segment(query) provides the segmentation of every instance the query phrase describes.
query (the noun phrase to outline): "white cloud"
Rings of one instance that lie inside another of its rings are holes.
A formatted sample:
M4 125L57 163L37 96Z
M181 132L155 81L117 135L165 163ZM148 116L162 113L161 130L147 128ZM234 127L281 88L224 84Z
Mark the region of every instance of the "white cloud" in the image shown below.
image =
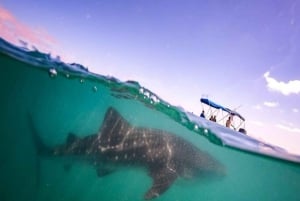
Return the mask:
M278 107L279 105L279 103L275 102L271 102L265 101L263 104L268 107Z
M15 44L19 44L19 40L25 41L27 43L38 48L40 50L47 52L51 49L51 47L57 44L54 38L49 35L46 31L42 29L32 28L24 24L20 21L8 10L0 6L0 33L1 37L10 42Z
M294 108L293 107L292 112L297 113L300 111L296 108Z
M264 77L267 83L267 86L269 90L276 91L281 93L284 95L296 94L300 94L300 80L291 80L287 82L278 81L274 78L270 77L270 72L266 72L265 74L264 72Z
M300 128L293 127L287 126L280 124L278 124L275 126L281 129L289 132L300 133Z
M255 105L254 107L253 105L253 109L257 110L261 110L263 108L259 105Z
M69 55L64 52L59 45L57 40L53 37L44 29L40 27L38 29L37 27L33 28L25 24L20 20L14 16L11 12L0 5L0 36L7 41L14 44L18 46L25 46L30 49L34 49L36 48L40 51L49 53L53 56L59 55L64 61L68 60L69 61L74 61L74 55Z

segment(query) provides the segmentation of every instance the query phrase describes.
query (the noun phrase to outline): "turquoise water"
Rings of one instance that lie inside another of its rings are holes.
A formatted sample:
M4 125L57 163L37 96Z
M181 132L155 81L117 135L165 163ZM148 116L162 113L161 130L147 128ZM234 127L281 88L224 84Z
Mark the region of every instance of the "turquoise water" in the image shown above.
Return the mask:
M282 149L258 141L197 117L169 104L151 91L142 87L135 81L122 82L112 77L106 77L90 73L83 66L66 64L49 55L23 48L16 47L0 39L1 86L0 163L0 201L40 200L47 201L61 200L65 201L124 200L143 200L144 193L150 188L152 182L146 170L133 166L122 167L112 174L99 178L93 166L74 159L54 157L43 157L38 155L32 137L32 132L28 124L28 116L31 115L41 136L46 143L53 146L64 142L68 133L73 132L82 136L97 133L102 123L105 112L109 106L114 106L132 125L160 129L170 132L183 138L214 157L226 167L226 176L220 179L216 178L203 178L199 177L187 179L180 178L163 194L154 200L218 200L245 201L262 200L267 201L300 200L300 160L299 156L290 155ZM72 167L67 171L65 167L71 163Z

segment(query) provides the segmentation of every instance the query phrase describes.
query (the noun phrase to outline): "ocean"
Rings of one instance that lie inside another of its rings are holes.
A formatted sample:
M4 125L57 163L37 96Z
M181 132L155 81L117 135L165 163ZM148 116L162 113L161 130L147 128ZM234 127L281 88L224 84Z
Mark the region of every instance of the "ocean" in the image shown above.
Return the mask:
M144 194L151 188L152 182L148 169L129 164L119 167L112 173L102 177L98 177L94 166L71 157L44 157L38 153L29 122L31 118L39 134L46 144L53 146L64 143L70 132L82 137L99 132L105 113L109 107L113 107L133 126L163 130L170 133L190 143L219 161L226 169L225 177L219 178L213 178L203 175L185 178L179 177L167 190L154 200L194 201L199 200L219 201L223 200L238 201L252 201L256 200L271 201L300 201L300 157L289 153L281 148L273 146L208 121L170 104L149 89L142 87L137 81L130 81L122 82L116 78L94 74L80 64L66 64L58 58L54 58L50 55L24 47L18 47L0 38L0 63L1 67L0 80L1 84L0 147L0 201L69 201L120 200L125 201L144 200Z

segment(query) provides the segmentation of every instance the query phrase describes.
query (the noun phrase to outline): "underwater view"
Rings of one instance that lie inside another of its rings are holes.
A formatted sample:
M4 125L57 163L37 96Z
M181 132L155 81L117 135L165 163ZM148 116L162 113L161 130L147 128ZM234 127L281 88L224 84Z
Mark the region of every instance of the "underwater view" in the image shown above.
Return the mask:
M222 200L243 201L263 200L268 201L300 201L300 157L289 153L283 149L250 137L187 112L166 102L149 89L143 87L136 81L121 82L116 78L92 73L80 64L69 64L37 50L31 50L13 45L1 38L0 43L1 83L0 170L0 201L68 201L117 200L128 201L149 199L154 200L203 200L218 201Z

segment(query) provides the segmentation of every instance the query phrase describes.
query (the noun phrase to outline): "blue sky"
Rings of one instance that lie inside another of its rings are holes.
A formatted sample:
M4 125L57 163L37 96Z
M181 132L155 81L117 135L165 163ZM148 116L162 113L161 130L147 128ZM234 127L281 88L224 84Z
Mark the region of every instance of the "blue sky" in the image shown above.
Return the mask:
M90 71L105 75L111 75L123 80L136 80L170 103L180 106L198 115L202 109L199 99L204 95L219 103L232 108L239 107L238 111L247 119L246 127L250 135L285 147L300 154L300 121L300 48L300 2L295 0L268 1L262 0L245 1L231 0L196 1L156 0L124 1L126 0L74 1L68 4L62 1L2 0L0 4L0 36L14 43L20 38L44 51L60 55L64 61L80 63L88 67Z

